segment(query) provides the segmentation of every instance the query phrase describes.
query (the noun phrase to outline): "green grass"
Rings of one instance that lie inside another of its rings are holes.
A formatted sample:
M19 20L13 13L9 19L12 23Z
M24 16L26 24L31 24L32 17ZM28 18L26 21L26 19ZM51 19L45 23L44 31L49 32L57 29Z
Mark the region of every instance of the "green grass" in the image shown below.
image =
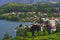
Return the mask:
M60 33L55 33L57 34L51 34L46 36L45 34L45 36L41 36L31 37L21 37L19 36L15 38L18 40L18 39L23 40L60 40L60 36L59 35Z

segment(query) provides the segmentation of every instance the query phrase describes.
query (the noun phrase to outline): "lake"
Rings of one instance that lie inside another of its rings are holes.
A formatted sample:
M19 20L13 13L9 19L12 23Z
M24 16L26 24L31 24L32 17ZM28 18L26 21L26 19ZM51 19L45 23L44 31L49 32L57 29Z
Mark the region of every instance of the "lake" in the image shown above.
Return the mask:
M16 35L16 33L15 28L19 26L20 24L27 25L31 24L31 22L13 22L4 20L0 20L0 38L3 38L4 34L8 33L9 34L13 36L14 38Z

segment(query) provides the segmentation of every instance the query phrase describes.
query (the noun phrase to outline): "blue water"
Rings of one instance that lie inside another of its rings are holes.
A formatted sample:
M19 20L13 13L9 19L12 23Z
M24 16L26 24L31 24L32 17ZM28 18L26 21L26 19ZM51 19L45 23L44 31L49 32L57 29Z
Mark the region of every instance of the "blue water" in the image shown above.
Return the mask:
M29 22L13 22L4 20L0 20L0 38L3 38L4 34L7 33L13 36L14 38L16 35L16 33L15 28L19 26L20 24L27 25L32 24Z

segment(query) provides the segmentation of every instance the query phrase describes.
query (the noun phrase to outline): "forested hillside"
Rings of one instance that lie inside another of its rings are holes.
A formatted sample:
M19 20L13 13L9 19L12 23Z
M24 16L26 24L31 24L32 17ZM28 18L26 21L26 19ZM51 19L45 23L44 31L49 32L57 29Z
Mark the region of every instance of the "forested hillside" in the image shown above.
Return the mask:
M54 13L59 11L60 9L60 8L58 9L54 7L60 7L58 3L58 5L56 4L50 4L44 3L32 4L25 4L14 2L10 2L12 3L8 3L0 7L0 13L4 13L15 12L33 12L31 11L40 12L48 13L46 12L50 13L50 12Z

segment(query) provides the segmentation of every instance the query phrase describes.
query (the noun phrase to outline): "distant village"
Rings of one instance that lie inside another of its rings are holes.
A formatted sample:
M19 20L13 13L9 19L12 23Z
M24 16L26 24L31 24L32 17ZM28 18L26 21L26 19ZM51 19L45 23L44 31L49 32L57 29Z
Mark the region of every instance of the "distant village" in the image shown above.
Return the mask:
M12 13L4 13L4 14L2 14L2 16L16 15L15 16L19 16L20 14L23 14L23 15L26 14L26 15L33 15L33 16L27 17L27 19L34 19L33 21L35 21L36 18L38 19L41 17L43 20L49 20L49 17L47 17L48 15L47 13L41 13L41 12L38 12L38 13L35 12L12 12ZM49 14L49 16L51 15L55 15L59 17L56 17L56 19L57 21L60 21L60 18L59 18L60 17L60 13L53 13L53 14ZM38 15L35 14L38 14ZM39 16L38 15L39 15ZM45 16L46 16L46 17Z

